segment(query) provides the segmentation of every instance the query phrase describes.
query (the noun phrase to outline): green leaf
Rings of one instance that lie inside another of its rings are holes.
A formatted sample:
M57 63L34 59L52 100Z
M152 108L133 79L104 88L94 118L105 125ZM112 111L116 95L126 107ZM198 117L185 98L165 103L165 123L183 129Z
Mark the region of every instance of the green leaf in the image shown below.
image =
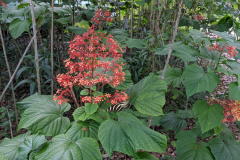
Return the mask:
M85 111L84 107L80 107L76 109L73 113L73 117L75 121L85 121L90 115L86 113L86 109Z
M135 155L137 150L141 150L151 152L157 152L161 153L165 152L165 150L167 146L167 140L165 136L161 134L150 129L146 126L138 119L131 114L124 112L119 112L117 113L118 117L118 121L115 121L111 119L105 121L100 125L98 134L101 144L108 154L110 156L112 155L113 151L117 151L130 155L134 156Z
M146 77L130 88L127 90L129 96L130 94L130 104L134 106L138 111L144 114L155 116L163 115L162 108L162 107L165 103L165 93L167 89L166 83L157 76L153 74L150 74L150 75Z
M213 60L218 61L219 61L219 59L220 53L216 51L212 50L210 52L209 48L205 47L206 46L201 46L200 48L200 52L198 56L202 58L204 58L209 61L215 61Z
M219 135L219 136L222 140L226 140L227 142L228 139L233 140L235 140L235 136L231 130L229 129L225 123L222 124L223 130Z
M222 139L218 138L214 138L209 141L209 145L208 146L210 147L211 151L216 159L219 160L235 160L239 159L240 155L240 146L237 142L236 140L232 140L224 141Z
M19 155L26 158L28 157L27 155L32 151L36 149L41 145L45 143L48 140L46 140L44 135L40 135L36 134L37 135L31 135L25 138L25 139L23 143L19 145Z
M178 110L178 114L187 119L191 119L192 118L196 119L196 117L193 111L194 110Z
M85 31L86 33L88 29L87 28L83 28L72 26L70 26L65 29L68 30L73 33L78 34L83 34Z
M205 73L204 72L204 71L200 66L196 65L191 65L187 66L182 76L184 79L185 85L186 87L187 97L189 97L194 94L200 92L204 91L208 91L210 93L215 89L218 83L220 83L219 77L214 73L213 72Z
M81 20L83 21L79 22L78 22L74 24L74 26L82 28L90 28L89 23L88 21Z
M88 95L90 93L84 89L84 91L83 89L80 93L80 95Z
M177 133L184 129L187 125L187 123L185 119L181 115L177 114L173 113L175 112L170 112L166 114L165 114L161 120L160 122L163 127L168 130L173 130L177 132Z
M236 10L238 9L238 4L237 3L232 7Z
M174 86L172 87L179 87L182 81L181 76L182 71L181 68L168 68L166 71L165 76L164 74L164 79L165 81L168 85L171 84Z
M22 33L26 31L29 31L29 27L31 23L28 19L21 20L17 18L18 19L13 20L10 25L9 27L9 31L10 31L12 35L15 39L19 37L19 35L20 37Z
M92 138L96 140L98 140L98 132L99 124L93 121L92 120L89 124L84 122L73 122L72 125L66 133L68 135L72 138L71 139L75 141L84 137L88 137Z
M41 101L43 102L34 103L32 106L25 110L19 123L18 130L22 128L25 128L31 130L32 132L36 132L40 131L47 136L54 136L63 133L67 132L66 131L70 126L70 121L67 117L63 117L64 112L68 111L70 108L70 104L66 103L62 105L58 105L57 102L53 101Z
M214 133L214 129L212 129L204 133L202 133L200 124L198 120L197 121L196 120L193 128L192 131L196 134L202 138L205 138L214 136L215 132Z
M114 88L118 90L125 90L132 86L133 85L133 81L132 81L130 72L128 70L124 70L125 74L124 78L125 76L125 81L117 86L115 87Z
M98 109L97 112L96 112L88 117L88 119L92 119L101 124L102 122L108 119L110 119L110 115L104 110L102 109Z
M6 157L0 153L0 160L8 160L7 157Z
M36 157L37 160L54 160L52 159L58 160L62 159L63 160L67 159L68 160L99 160L101 159L101 155L97 141L91 138L84 137L79 140L75 141L71 140L71 138L67 135L62 134L57 136L53 138L47 147L40 151L38 155Z
M178 154L177 155L177 159L180 160L212 160L214 159L211 153L208 148L207 148L205 143L198 144L197 141L197 136L193 131L187 130L189 131L184 131L179 133L176 137L177 139L177 143L176 150Z
M153 154L146 152L137 152L137 155L134 160L158 160Z
M195 44L200 43L205 40L202 38L206 37L205 33L195 29L190 29L189 31L189 35L193 40L193 41Z
M39 5L35 5L34 10L34 15L36 20L37 18L45 13L46 9L44 6Z
M229 98L231 99L235 99L239 101L240 101L240 93L239 95L240 89L240 84L239 86L237 82L231 82L229 85Z
M1 142L0 147L0 153L2 154L10 160L14 160L18 158L19 156L18 152L19 148L19 145L23 143L26 137L30 135L30 132L26 132L28 133L23 134L13 138L13 139L6 138Z
M129 38L126 43L126 44L128 47L129 48L134 48L141 49L145 47L146 46L145 42L141 39L133 39Z
M170 44L157 48L155 52L156 55L168 55L170 47L171 47L171 42ZM178 41L180 42L177 42L173 44L173 48L177 47L178 46L182 45L182 41ZM173 52L174 54L174 49Z
M210 130L211 129L215 128L213 127L221 126L223 118L224 118L224 112L223 114L224 109L219 104L215 104L211 106L205 101L203 100L199 100L194 104L193 109L194 112L197 116L201 127L202 133L203 133Z
M54 7L53 9L54 13L56 13L60 15L65 15L63 14L69 15L67 14L72 14L71 10L69 10L69 8L58 7ZM49 11L52 12L52 8L48 8Z
M85 106L84 106L86 114L90 115L96 112L98 108L98 105L97 104L85 103Z
M174 46L173 49L175 52L171 55L173 55L180 58L185 62L188 62L194 61L198 60L196 58L197 53L198 55L198 50L194 49L194 48L187 45L182 44L180 45Z
M39 95L36 91L36 93L30 96L19 102L17 102L17 106L20 112L21 115L24 111L35 103L47 101L52 101L53 97L48 95Z
M121 43L121 42L126 40L129 36L128 35L128 31L121 29L113 29L108 33L113 36L114 40L115 40L119 43Z

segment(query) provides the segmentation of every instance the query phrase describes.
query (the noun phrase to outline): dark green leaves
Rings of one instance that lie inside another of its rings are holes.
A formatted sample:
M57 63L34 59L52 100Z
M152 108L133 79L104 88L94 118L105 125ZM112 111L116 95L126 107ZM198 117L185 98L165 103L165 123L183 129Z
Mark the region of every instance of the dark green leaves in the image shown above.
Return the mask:
M218 138L214 138L209 141L209 146L211 149L211 151L216 159L219 160L235 160L239 159L240 155L240 145L234 140L227 139L229 140L225 141L221 140L223 139Z
M176 138L177 138L177 147L176 145L177 152L177 156L178 160L206 160L212 160L214 159L211 153L207 147L206 148L207 144L203 143L199 144L197 142L197 136L193 131L187 130L189 131L184 131L179 133Z
M147 77L146 77L140 81L128 90L128 94L130 97L130 104L134 105L135 108L140 112L144 114L155 116L163 115L162 111L162 107L165 103L165 92L167 88L166 83L157 76L153 74L151 74Z
M63 117L63 113L69 110L71 106L67 103L66 103L62 105L58 105L57 102L53 101L41 101L43 102L34 103L32 106L25 110L20 121L18 130L22 128L26 128L34 132L42 131L46 136L53 136L66 132L66 131L70 126L70 121L67 117Z
M211 106L205 101L203 100L199 100L194 104L193 109L194 112L198 118L201 127L202 133L203 133L210 130L211 129L218 126L221 126L222 120L224 118L223 109L219 104L215 104Z
M179 115L181 114L176 114L173 112L168 112L170 113L165 114L161 120L160 122L162 126L166 129L171 129L176 131L177 132L178 132L184 129L187 125L187 123L183 116Z
M187 96L188 97L196 93L204 91L212 92L216 87L218 83L220 83L219 77L214 73L213 72L205 73L204 72L204 71L200 66L196 65L188 65L182 75L183 76L186 88Z
M57 160L61 159L76 160L99 160L101 159L101 155L97 141L91 138L80 138L82 139L76 141L72 141L70 137L67 135L62 135L64 134L56 136L52 139L48 146L38 153L40 154L36 156L36 159L41 160L51 160L55 159Z
M165 150L167 146L167 140L165 136L148 128L138 119L132 115L128 113L123 112L119 112L118 114L117 112L118 117L118 121L111 120L107 120L102 123L99 128L99 132L98 135L104 149L105 149L109 156L112 155L113 151L117 151L130 155L135 155L137 150L140 150L152 152L157 152L161 153L166 151Z

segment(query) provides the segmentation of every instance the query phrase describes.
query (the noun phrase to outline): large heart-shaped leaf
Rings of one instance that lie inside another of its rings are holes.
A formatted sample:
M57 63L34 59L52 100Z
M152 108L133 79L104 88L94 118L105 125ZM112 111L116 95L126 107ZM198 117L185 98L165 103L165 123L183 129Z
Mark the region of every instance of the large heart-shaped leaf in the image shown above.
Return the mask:
M165 92L167 88L166 83L157 76L153 74L150 74L150 75L146 77L140 81L132 87L127 90L128 94L130 97L130 104L134 106L138 111L144 114L155 116L163 115L162 108L162 107L165 103Z
M193 109L194 112L197 116L201 127L202 133L203 133L210 130L211 129L218 126L220 127L222 123L223 117L224 119L223 106L222 108L219 104L209 105L206 101L202 100L199 100L194 104Z
M43 148L36 157L37 160L61 160L59 159L66 160L64 159L71 160L99 160L101 159L101 155L97 141L91 138L84 137L79 140L75 141L71 140L71 138L67 135L62 134L55 137L54 137L46 148Z
M27 158L28 155L31 151L36 149L41 145L47 141L48 140L46 140L44 135L39 135L35 134L37 135L31 135L25 138L24 142L23 143L19 145L19 155L23 157Z
M150 129L146 126L138 119L131 114L129 113L123 112L119 112L117 113L118 117L118 121L115 121L111 119L105 121L100 125L98 135L104 149L105 149L109 156L111 156L113 152L113 151L117 151L130 155L136 155L136 151L139 150L147 151L152 152L157 152L161 153L165 152L165 150L167 146L167 140L165 136L161 134Z
M23 144L23 143L26 137L30 135L30 132L26 132L28 133L23 134L13 138L14 139L5 138L0 145L0 153L2 154L10 160L16 160L19 156L19 151L18 153L19 147L20 146L18 145Z
M174 112L170 112L166 114L165 114L161 120L160 122L162 126L166 129L171 129L176 131L177 132L178 132L184 129L187 125L187 123L184 117L179 114L175 114Z
M222 139L218 138L214 138L209 141L209 146L211 149L211 151L216 159L219 160L235 160L239 159L240 155L240 146L237 142L236 140L231 140L223 141Z
M207 147L207 144L205 143L198 144L197 141L197 136L193 131L187 130L189 131L185 131L181 132L176 136L177 140L176 150L178 154L177 155L178 160L212 160L214 159L210 151Z
M27 108L28 108L33 104L39 102L47 101L51 101L53 97L49 95L40 95L37 93L36 93L32 95L19 102L17 102L17 106L20 112L21 115Z
M19 37L22 33L29 30L29 27L31 23L30 22L28 19L21 20L17 18L18 19L13 20L11 23L9 27L9 31L10 31L12 35L15 39Z
M187 96L189 97L194 94L200 92L205 91L212 92L216 87L218 83L220 83L219 77L215 74L216 73L210 72L205 74L203 69L200 66L196 65L190 65L188 66L187 66L182 76L184 79L185 84L186 88Z
M83 137L90 137L94 139L98 140L98 132L99 124L93 121L92 120L89 124L84 122L73 122L71 128L65 133L68 134L71 138L71 139L76 141L77 140Z
M42 102L34 103L32 106L25 110L19 123L18 130L22 128L26 128L32 131L33 132L37 132L41 130L46 136L53 136L66 132L66 131L70 126L70 121L67 117L63 117L64 112L68 111L70 108L70 104L66 103L62 105L58 105L58 103L54 101L44 101Z

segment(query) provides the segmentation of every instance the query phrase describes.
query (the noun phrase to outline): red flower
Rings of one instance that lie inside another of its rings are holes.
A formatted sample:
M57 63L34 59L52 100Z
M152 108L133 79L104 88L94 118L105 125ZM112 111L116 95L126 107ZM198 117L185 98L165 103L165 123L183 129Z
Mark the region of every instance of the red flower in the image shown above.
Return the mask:
M111 14L111 13L103 9L100 9L96 11L95 14L95 15L92 19L93 22L100 26L102 24L106 24L104 23L110 22L114 19L110 18Z
M232 122L236 121L236 118L239 122L240 120L240 102L236 100L232 99L234 100L225 99L227 100L215 99L211 99L210 105L211 104L219 103L224 109L224 118L222 122L224 123L225 122Z
M116 41L114 41L112 35L107 35L103 33L96 33L93 27L89 28L87 32L80 36L81 35L76 36L73 41L69 42L69 59L64 60L67 73L57 75L56 79L57 81L63 89L58 90L54 96L54 100L59 100L59 104L65 103L67 101L73 98L73 86L78 86L87 91L90 95L82 96L80 97L82 102L89 103L99 103L102 101L107 100L107 102L111 102L113 104L127 100L127 93L115 91L117 92L112 96L108 93L96 96L94 96L94 93L107 84L111 84L115 87L125 81L123 69L124 64L119 62L122 55L122 50ZM96 13L95 17L102 16L104 12L104 17L110 16L110 12L101 10ZM90 90L94 86L98 86L96 91Z
M3 2L0 4L5 7L9 7L7 6L9 5Z

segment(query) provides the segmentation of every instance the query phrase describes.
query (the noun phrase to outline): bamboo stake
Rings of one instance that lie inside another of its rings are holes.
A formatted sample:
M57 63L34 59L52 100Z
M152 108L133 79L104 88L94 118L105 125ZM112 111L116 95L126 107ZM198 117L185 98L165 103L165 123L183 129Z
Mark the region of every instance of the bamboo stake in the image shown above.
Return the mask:
M133 4L134 0L132 0L131 11L131 38L133 38Z
M33 38L34 39L36 35L34 35L30 41L26 49L25 50L25 51L18 64L14 72L9 81L7 85L3 91L0 97L0 102L2 99L2 98L6 91L9 86L12 82L20 66L23 61L23 59L25 56L30 47L32 42L33 42Z
M52 15L51 30L51 66L52 76L53 77L54 72L53 71L53 64L54 66L53 61L53 28L54 22L53 24L54 20L53 18L54 16L53 10L54 6L54 0L52 0ZM52 77L51 79L51 95L53 95L53 79Z
M9 113L8 109L7 108L7 112L9 120L9 125L11 134L11 138L13 138L13 135L12 126Z
M176 21L174 30L172 39L170 48L167 59L165 63L164 69L162 74L161 79L164 80L164 76L166 72L167 67L171 56L172 50L176 35L177 35L177 31L180 18L181 13L182 5L183 0L180 0L179 7L179 9L177 19ZM150 127L152 119L152 116L150 116L148 121L148 125L146 126Z
M9 79L12 77L10 67L9 65L7 56L5 46L4 40L3 38L1 24L0 27L0 38L2 43L3 51L5 59L5 61L6 63L9 76ZM17 127L15 128L18 128L18 112L16 104L16 99L14 89L13 83L11 81L11 86L12 94L14 105L15 115Z
M40 95L41 93L41 88L40 81L39 66L38 58L37 43L37 37L35 36L34 39L34 44L35 58L36 68L37 76L38 92ZM33 34L36 35L37 31L36 30L35 18L34 13L34 9L32 0L30 0L30 6L32 18L33 32Z

